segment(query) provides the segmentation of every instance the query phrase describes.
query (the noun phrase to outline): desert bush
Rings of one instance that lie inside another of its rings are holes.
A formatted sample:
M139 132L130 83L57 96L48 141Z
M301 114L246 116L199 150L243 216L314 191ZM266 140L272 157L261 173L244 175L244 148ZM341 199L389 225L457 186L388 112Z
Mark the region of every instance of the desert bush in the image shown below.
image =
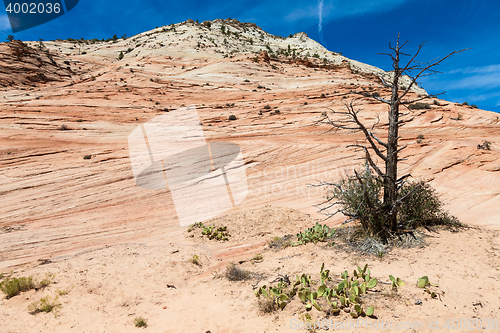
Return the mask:
M54 274L49 272L48 274L47 272L45 278L40 281L37 288L43 288L53 283L55 276Z
M267 110L271 109L270 105L266 105L263 107L266 111Z
M478 149L491 150L491 142L484 140L483 143L478 145L477 148Z
M476 104L473 104L469 105L473 108L476 108L477 110L478 106Z
M134 319L134 323L135 327L141 327L146 328L147 326L147 319L145 319L141 317L137 317Z
M233 121L237 119L235 115L231 115L227 118L231 121Z
M412 110L426 109L430 109L431 108L430 104L421 102L418 102L408 105L408 108Z
M250 279L252 276L252 272L240 268L233 263L230 263L226 268L225 276L228 280L233 281L241 281Z
M58 301L58 297L52 298L49 296L45 296L47 297L42 298L38 301L31 303L28 307L30 314L34 315L40 312L44 312L48 313L54 311L54 314L57 314L54 310L60 307L61 307L61 305Z
M8 278L0 283L0 290L6 294L7 298L11 298L25 291L36 288L36 285L34 281L32 276L28 277Z
M201 266L200 259L201 258L197 255L193 255L190 259L189 261L193 264L200 266Z
M333 184L327 194L327 200L340 206L339 212L350 218L348 221L359 221L362 233L367 237L380 236L384 242L388 242L388 231L390 227L386 219L388 206L383 203L383 179L372 171L370 167L366 166L363 171L356 171L354 176L347 175L338 182ZM443 211L443 204L432 187L424 181L402 182L399 186L398 197L399 208L397 216L397 226L399 232L413 230L423 226L436 225L446 225L455 227L462 226L456 218Z
M63 124L60 128L61 131L64 131L69 130L68 126Z
M469 106L469 103L466 101L461 104L464 106Z
M291 242L292 235L286 235L281 237L275 236L272 240L268 241L268 247L271 249L277 250L286 248L292 245L292 240Z
M118 60L122 60L124 57L123 51L120 51L120 53L118 57Z

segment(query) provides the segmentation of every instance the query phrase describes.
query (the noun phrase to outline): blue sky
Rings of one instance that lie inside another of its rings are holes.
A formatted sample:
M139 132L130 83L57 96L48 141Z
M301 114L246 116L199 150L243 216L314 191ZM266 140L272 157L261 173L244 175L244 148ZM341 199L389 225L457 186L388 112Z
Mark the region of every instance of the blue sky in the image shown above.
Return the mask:
M389 51L387 43L395 41L397 34L401 32L401 39L411 41L406 50L411 54L422 41L427 41L418 60L429 61L437 57L441 57L454 50L473 48L447 60L438 67L442 74L426 78L420 82L428 92L435 93L447 91L443 98L455 102L467 101L483 109L500 112L500 0L328 0L230 1L194 0L172 1L134 0L80 0L79 4L67 14L43 25L15 34L15 38L23 40L82 38L109 38L115 34L120 37L124 34L130 36L160 26L192 19L201 21L219 18L235 18L241 21L254 23L270 33L284 36L303 31L332 51L341 52L347 57L389 70L391 69L390 58L376 53ZM5 11L0 17L0 41L12 33Z

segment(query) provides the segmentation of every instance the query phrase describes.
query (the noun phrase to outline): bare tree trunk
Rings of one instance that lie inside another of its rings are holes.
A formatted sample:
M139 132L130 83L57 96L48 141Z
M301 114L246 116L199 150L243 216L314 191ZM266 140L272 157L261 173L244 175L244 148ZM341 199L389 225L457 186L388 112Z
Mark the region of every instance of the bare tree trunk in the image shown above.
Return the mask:
M393 231L397 231L397 205L396 205L398 197L396 180L397 181L398 144L399 116L399 95L398 91L399 87L399 79L401 75L399 65L399 38L398 38L395 55L393 59L394 76L392 84L392 91L388 116L389 122L387 149L387 157L384 181L384 205L386 209L387 217L387 226Z

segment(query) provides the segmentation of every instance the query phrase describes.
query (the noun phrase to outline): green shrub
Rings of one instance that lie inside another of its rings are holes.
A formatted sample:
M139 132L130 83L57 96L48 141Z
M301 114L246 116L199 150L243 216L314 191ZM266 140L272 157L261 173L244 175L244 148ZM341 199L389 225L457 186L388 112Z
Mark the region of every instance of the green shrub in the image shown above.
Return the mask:
M0 283L0 290L6 294L7 298L11 298L17 295L21 292L27 291L31 289L35 289L36 287L35 283L32 276L28 277L14 278L8 278Z
M28 311L29 309L30 314L34 315L40 312L45 312L47 313L52 312L56 309L62 305L58 302L58 297L52 298L50 296L46 296L46 297L32 303L28 306ZM56 314L55 311L54 314Z
M134 319L134 323L135 327L141 327L146 328L147 326L147 319L145 319L141 317L137 317Z
M209 226L205 226L202 222L198 222L190 226L191 227L187 230L189 234L190 233L196 229L201 229L201 235L206 237L211 240L219 240L226 241L229 239L230 235L227 230L226 226L219 227L215 227L215 225ZM189 237L193 237L194 235L193 234Z
M408 107L409 109L414 110L425 109L429 109L431 108L430 104L421 102L415 102L417 103L410 104Z
M295 246L312 242L312 243L323 242L332 236L333 236L336 230L330 228L326 225L320 225L317 221L315 226L311 228L306 229L305 232L300 232L297 236L298 242L291 245Z
M461 104L464 106L469 106L469 103L466 101Z
M374 173L367 165L364 170L355 172L356 176L347 176L331 186L331 188L327 193L327 200L334 202L341 207L340 211L352 221L356 220L360 222L362 233L366 236L379 236L386 237L386 232L391 229L385 218L386 207L383 202L383 179ZM442 224L457 227L462 225L457 219L443 211L443 204L430 184L423 181L414 181L412 182L404 182L400 187L398 194L400 204L397 216L399 231L407 231L423 226Z
M200 259L201 258L197 255L193 255L193 256L189 261L194 264L200 266L201 266Z

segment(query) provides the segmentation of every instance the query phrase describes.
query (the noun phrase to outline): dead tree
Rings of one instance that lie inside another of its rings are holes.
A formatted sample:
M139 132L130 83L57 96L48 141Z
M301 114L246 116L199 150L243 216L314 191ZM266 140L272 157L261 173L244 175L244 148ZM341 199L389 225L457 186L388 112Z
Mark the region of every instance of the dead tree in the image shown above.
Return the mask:
M383 180L383 205L376 215L381 217L381 230L394 232L398 230L397 218L398 210L405 198L398 195L402 184L409 174L404 175L398 178L398 170L399 154L407 146L399 146L399 128L405 123L400 119L411 112L407 106L412 103L429 98L435 97L444 93L428 95L408 100L408 95L412 89L417 86L417 80L425 76L440 73L433 68L446 59L466 50L454 51L442 58L426 63L415 61L425 42L420 44L416 52L412 55L403 53L402 49L408 42L400 44L398 35L396 46L389 45L392 53L382 53L391 57L393 69L390 82L380 75L381 84L391 90L390 99L379 94L369 94L365 92L350 91L355 94L363 95L388 105L388 118L389 124L386 142L379 139L374 132L378 122L369 127L363 124L359 117L360 110L355 107L354 100L346 104L347 111L341 112L332 110L331 117L327 115L320 123L331 125L334 130L343 129L361 131L366 139L366 144L352 144L347 147L356 147L364 152L367 163ZM402 55L410 57L404 66L400 65ZM385 168L379 168L376 162L378 158L385 164ZM410 112L403 114L400 110L401 106L406 107ZM403 76L408 78L407 84L403 84ZM356 174L357 179L362 182L361 178Z

